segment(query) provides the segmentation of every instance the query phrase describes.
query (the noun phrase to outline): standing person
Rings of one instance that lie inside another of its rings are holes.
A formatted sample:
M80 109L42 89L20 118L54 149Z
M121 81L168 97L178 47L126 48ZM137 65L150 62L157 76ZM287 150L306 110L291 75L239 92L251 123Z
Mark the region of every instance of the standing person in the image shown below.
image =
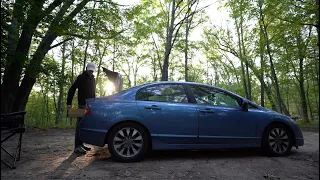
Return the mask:
M72 107L72 100L74 96L76 89L78 89L78 109L85 109L86 101L86 99L93 98L95 98L95 79L93 73L95 71L96 67L97 66L93 63L91 62L87 64L86 71L85 71L77 77L76 81L73 83L68 92L67 103L67 107L68 109ZM84 146L83 142L80 140L79 135L79 124L82 118L77 118L76 130L75 135L75 140L74 153L79 154L85 154L86 152L91 150L91 148Z

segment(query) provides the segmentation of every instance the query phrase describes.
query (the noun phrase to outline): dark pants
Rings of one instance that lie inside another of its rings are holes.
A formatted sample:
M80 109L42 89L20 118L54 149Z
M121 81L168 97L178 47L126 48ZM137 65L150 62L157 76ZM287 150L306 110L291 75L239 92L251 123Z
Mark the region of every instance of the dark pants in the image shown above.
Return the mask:
M82 118L80 117L81 118L77 118L77 121L75 135L75 147L73 148L76 148L80 146L81 145L83 145L83 143L80 139L79 135L80 131L79 133L80 127L80 122ZM85 109L85 105L78 105L78 109Z

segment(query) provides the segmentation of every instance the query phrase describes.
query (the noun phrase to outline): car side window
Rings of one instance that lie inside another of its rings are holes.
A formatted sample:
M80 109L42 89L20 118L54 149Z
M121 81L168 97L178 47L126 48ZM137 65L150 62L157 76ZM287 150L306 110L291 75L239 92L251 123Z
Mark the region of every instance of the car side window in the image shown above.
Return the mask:
M186 94L182 85L153 85L155 86L150 86L142 89L138 91L136 96L136 100L147 101L169 102L182 103L188 103L187 95Z
M223 106L240 107L240 104L239 99L228 94L222 91L218 90L217 89L204 86L191 86L191 88L194 94L197 104L204 104L216 106Z

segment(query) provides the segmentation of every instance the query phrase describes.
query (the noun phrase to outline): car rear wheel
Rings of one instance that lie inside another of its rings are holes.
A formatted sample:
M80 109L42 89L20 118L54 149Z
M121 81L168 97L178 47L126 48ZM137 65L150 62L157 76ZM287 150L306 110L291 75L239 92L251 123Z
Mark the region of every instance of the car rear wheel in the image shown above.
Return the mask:
M287 127L281 124L273 124L269 126L268 126L263 136L262 143L262 149L267 155L276 156L283 156L289 154L292 148L292 137L291 133Z
M139 125L135 123L124 123L119 125L112 129L109 137L108 144L109 149L111 154L111 156L114 160L122 162L132 162L141 161L143 158L148 146L148 135L145 129Z

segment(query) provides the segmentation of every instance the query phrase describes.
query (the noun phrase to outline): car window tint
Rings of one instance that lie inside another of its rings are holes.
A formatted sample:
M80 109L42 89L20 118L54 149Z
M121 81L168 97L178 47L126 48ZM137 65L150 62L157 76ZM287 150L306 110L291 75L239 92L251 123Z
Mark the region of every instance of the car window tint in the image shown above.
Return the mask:
M237 98L234 97L222 91L217 90L217 89L204 86L191 86L192 91L193 89L194 94L197 104L205 104L217 106L229 106L238 107L240 106Z
M173 102L184 103L188 103L187 96L182 85L155 85L153 86L147 87L142 89L137 92L136 98L137 100L148 101L168 102Z

